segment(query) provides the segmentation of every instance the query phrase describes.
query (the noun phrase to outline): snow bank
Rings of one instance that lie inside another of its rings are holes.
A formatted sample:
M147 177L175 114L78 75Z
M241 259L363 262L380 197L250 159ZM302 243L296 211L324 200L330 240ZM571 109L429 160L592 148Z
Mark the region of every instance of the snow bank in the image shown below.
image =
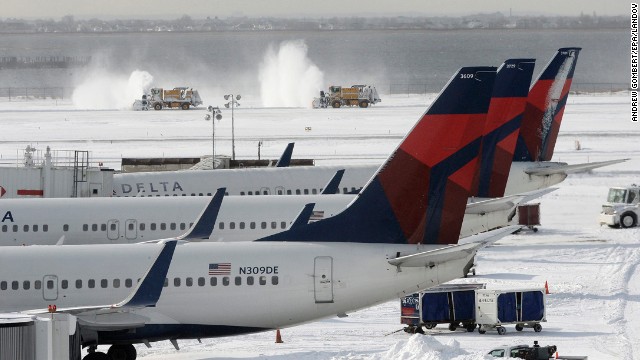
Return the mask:
M415 334L407 340L403 340L398 342L387 351L381 354L376 355L371 359L420 360L475 360L494 359L493 357L480 353L470 353L460 348L459 342L453 339L449 340L446 344L441 343L433 337L419 334Z

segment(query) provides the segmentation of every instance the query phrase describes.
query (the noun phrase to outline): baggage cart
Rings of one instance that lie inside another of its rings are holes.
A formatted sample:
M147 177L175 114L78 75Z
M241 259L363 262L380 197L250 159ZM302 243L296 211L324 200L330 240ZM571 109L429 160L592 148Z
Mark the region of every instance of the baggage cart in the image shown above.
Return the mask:
M545 306L546 302L545 289L494 290L480 289L475 291L476 297L475 302L476 306L475 317L475 321L479 327L479 333L482 334L489 330L496 330L500 335L504 335L506 332L504 325L515 324L516 331L521 331L525 328L532 328L536 333L542 330L541 322L546 322L546 311Z

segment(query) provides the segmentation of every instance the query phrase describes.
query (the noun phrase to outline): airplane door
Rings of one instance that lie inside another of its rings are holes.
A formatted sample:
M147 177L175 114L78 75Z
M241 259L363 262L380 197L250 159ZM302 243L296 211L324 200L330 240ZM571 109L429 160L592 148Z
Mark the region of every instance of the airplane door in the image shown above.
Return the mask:
M314 276L314 281L315 303L333 303L333 292L332 269L332 257L326 256L315 257Z
M119 237L119 221L114 219L112 219L108 221L107 226L107 235L109 240L117 240Z
M284 187L280 186L277 186L275 189L276 196L277 195L283 195L285 194L285 190Z
M127 219L125 223L125 236L127 240L135 240L137 237L137 221L134 219Z
M58 279L56 275L45 275L43 278L43 287L42 285L43 292L43 296L44 300L57 300L58 296Z

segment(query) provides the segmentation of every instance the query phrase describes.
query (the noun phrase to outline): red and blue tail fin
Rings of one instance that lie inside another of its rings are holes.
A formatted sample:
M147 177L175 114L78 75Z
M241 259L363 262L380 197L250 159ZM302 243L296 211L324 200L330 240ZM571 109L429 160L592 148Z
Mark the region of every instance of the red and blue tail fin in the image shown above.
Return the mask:
M448 244L457 243L467 201L471 188L473 176L477 169L479 149L496 73L496 67L467 67L458 71L414 127L350 205L339 215L261 239L268 241L301 241L336 242Z
M552 158L567 99L579 53L582 48L561 48L547 65L534 84L530 89L523 117L522 124L514 157L514 161L548 161Z
M503 197L506 187L524 111L535 62L535 59L509 59L498 69L489 108L481 148L480 165L472 192L472 196L483 197Z

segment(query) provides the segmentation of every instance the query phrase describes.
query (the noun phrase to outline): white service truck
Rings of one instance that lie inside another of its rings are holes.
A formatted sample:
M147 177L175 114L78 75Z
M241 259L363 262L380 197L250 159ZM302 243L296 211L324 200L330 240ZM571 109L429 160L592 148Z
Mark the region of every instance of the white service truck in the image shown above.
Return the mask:
M150 94L143 95L141 99L136 100L133 105L133 110L148 110L150 109L161 110L165 108L179 108L183 110L187 110L191 107L196 107L203 103L199 95L198 91L187 87L177 87L170 90L166 90L162 88L154 88L150 89Z
M320 97L314 99L312 103L312 108L326 108L330 106L334 108L339 108L343 106L358 106L362 108L366 108L381 101L381 100L375 87L368 85L354 85L350 87L334 86L329 87L328 92L320 91Z
M599 219L600 225L607 225L611 227L617 227L628 228L638 226L638 218L640 215L640 186L634 184L627 187L614 187L610 188L607 198L607 202L602 207Z

